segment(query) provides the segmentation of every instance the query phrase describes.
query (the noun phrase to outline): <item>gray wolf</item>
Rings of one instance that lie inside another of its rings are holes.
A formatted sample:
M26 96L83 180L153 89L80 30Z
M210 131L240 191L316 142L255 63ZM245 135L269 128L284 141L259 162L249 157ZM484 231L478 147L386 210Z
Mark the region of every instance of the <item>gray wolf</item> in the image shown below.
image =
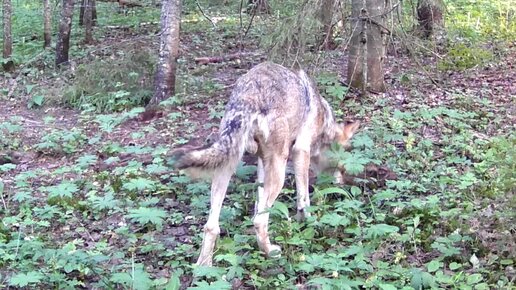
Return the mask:
M220 232L219 223L220 212L230 179L245 151L257 155L257 178L259 185L253 221L259 248L270 257L280 253L279 246L272 244L268 232L269 211L284 185L286 164L289 155L293 162L297 195L297 217L302 218L307 217L310 213L305 209L310 206L308 182L310 163L315 171L325 170L330 164L325 157L324 151L329 149L331 143L336 142L345 146L359 126L358 122L347 125L336 123L330 106L320 95L315 86L303 70L294 72L282 66L266 61L256 66L237 80L225 109L225 114L220 124L218 136L212 145L201 148L177 153L175 157L175 168L212 173L211 193L211 207L205 228L201 252L197 261L197 265L211 265L215 243Z

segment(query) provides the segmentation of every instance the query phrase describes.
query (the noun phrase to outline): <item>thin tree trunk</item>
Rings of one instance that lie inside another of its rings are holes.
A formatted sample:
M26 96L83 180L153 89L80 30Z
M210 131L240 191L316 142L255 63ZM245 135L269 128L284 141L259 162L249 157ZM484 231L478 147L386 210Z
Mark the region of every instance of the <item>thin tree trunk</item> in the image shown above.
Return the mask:
M89 0L91 1L92 9L92 25L95 26L97 25L97 13L96 0Z
M381 92L385 91L384 75L383 70L383 61L385 52L384 43L383 22L384 14L384 2L380 0L352 0L352 11L351 24L352 34L348 65L348 81L351 86L360 89L363 93L367 90L375 92Z
M332 23L333 19L334 9L335 0L322 0L320 4L319 11L319 19L322 25L322 31L321 35L322 35L320 42L319 40L320 48L327 50L334 48L335 44L333 40L333 27Z
M81 0L81 4L79 10L79 25L82 26L84 25L85 8L86 6L87 0Z
M69 61L69 49L70 37L72 21L74 4L74 0L63 0L62 6L61 17L59 25L59 31L56 46L56 66Z
M181 11L181 0L165 0L162 2L161 17L161 35L159 53L159 57L155 79L155 91L153 96L147 107L153 107L157 105L162 101L166 99L175 92L176 66L179 50L180 21Z
M12 27L11 25L12 9L11 0L3 0L3 56L4 60L3 67L5 71L12 71L14 68L14 63L11 59L12 53L12 35L11 31ZM9 59L7 62L5 59Z
M50 0L43 0L44 11L44 48L50 47L51 45L51 7L49 1Z
M359 19L361 8L362 10L362 0L352 0L351 27L352 34L350 42L348 62L348 70L347 74L349 83L351 87L357 88L364 92L366 88L365 83L364 70L363 66L364 62L366 35L365 36L366 22Z
M92 13L93 8L92 5L92 0L84 0L85 6L84 15L84 19L85 39L85 44L89 44L93 43L92 24L93 24Z
M367 76L368 90L375 92L384 92L385 88L383 64L385 53L385 40L384 22L385 16L383 15L385 11L384 1L378 0L370 1L367 8L372 21L369 25L367 37Z

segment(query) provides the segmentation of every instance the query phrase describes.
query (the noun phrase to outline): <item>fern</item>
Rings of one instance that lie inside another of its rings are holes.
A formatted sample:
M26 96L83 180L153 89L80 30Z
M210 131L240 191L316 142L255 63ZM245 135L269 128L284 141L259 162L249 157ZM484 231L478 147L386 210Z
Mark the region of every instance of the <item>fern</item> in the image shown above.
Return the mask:
M161 209L144 207L140 207L137 209L133 209L129 210L129 215L125 215L132 220L142 225L145 225L149 223L155 225L158 229L162 230L163 219L168 215L165 211Z

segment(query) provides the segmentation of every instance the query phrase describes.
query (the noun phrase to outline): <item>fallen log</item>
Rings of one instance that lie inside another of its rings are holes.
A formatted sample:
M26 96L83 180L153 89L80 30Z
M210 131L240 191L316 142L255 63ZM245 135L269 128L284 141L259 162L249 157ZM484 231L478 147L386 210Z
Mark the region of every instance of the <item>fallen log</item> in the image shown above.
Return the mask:
M257 54L249 52L240 52L236 53L230 54L223 56L203 57L201 57L195 58L195 63L203 65L213 63L218 63L240 59L246 57L253 56L257 56Z

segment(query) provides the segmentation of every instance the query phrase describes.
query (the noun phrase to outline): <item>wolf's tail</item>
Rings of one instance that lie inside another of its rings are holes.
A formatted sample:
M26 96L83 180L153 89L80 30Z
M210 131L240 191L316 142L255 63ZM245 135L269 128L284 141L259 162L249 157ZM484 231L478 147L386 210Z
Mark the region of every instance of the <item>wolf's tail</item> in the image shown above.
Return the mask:
M174 157L175 161L174 166L179 169L190 169L190 173L213 173L220 169L225 169L234 171L238 163L241 159L244 153L253 121L254 116L248 113L236 111L228 111L225 115L220 128L218 139L212 144L206 147L178 153Z

